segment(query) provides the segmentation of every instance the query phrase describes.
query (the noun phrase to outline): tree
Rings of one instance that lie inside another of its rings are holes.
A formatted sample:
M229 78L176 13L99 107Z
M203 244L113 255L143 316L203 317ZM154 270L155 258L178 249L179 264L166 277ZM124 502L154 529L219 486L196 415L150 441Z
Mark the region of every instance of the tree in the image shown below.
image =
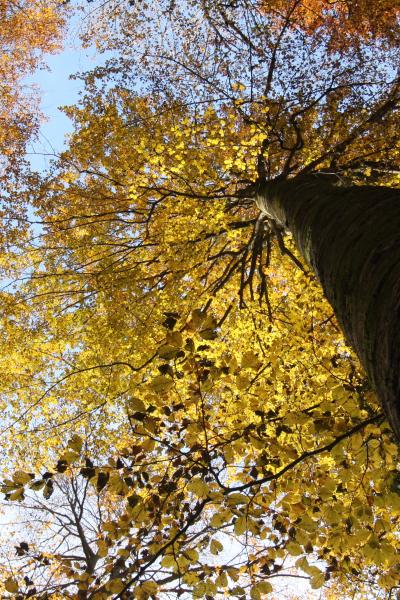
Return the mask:
M397 312L398 294L396 283L398 279L398 258L393 249L397 246L400 198L399 190L371 186L338 188L319 180L306 179L299 182L261 188L258 203L266 213L275 217L281 226L287 226L294 234L298 245L316 272L351 344L356 350L385 409L387 417L398 439L400 439L399 376Z
M44 53L51 53L60 48L60 39L64 16L61 0L38 0L17 2L13 0L2 0L0 4L1 29L0 34L0 71L1 75L0 108L1 131L0 138L1 170L15 166L25 153L26 143L36 132L38 116L37 96L31 88L24 83L24 78L34 72L41 63Z
M65 15L65 8L60 0L0 0L0 7L0 181L1 225L2 231L0 244L9 250L15 239L21 239L21 231L25 226L24 220L27 203L23 191L28 185L32 175L28 174L26 155L28 142L33 140L37 134L41 117L38 91L26 80L38 68L43 65L44 54L54 52L60 48L61 38ZM1 261L2 276L7 275L7 261Z
M92 549L101 531L102 523L118 514L118 505L114 502L114 512L109 511L104 504L100 506L98 494L89 485L87 480L71 476L61 477L55 482L49 476L41 482L36 482L33 487L36 492L41 488L44 492L44 499L40 498L33 490L18 506L17 539L3 539L3 553L8 551L10 558L9 567L3 576L5 580L3 591L16 594L20 593L23 597L43 597L43 593L50 597L70 597L69 588L76 585L80 578L84 580L84 573L92 574L100 558ZM76 582L71 583L71 575L76 576ZM19 477L21 481L25 478L20 471ZM24 577L20 575L22 570Z
M399 14L399 7L389 0L383 0L375 3L368 0L347 1L335 0L301 0L290 5L288 10L292 9L296 17L296 24L301 27L307 32L312 32L319 28L324 30L331 40L332 48L358 45L360 39L383 38L388 42L395 45L398 41L398 25L397 18ZM275 11L284 14L288 7L287 3L277 0L261 0L261 6L268 13Z
M15 272L28 275L14 292L3 292L2 400L14 408L4 416L11 438L3 440L10 473L2 489L9 501L21 502L36 490L44 510L58 481L81 482L111 514L91 538L91 551L96 560L92 573L84 561L66 568L66 552L47 545L48 573L60 573L58 585L73 596L91 598L169 595L263 597L279 574L303 576L317 589L330 582L362 594L364 588L382 596L399 587L398 549L399 451L369 384L343 338L314 274L309 272L281 227L292 223L293 191L298 189L333 208L347 196L385 193L396 185L398 80L394 73L395 51L369 36L352 48L340 43L335 50L325 28L305 29L294 11L268 14L260 3L159 3L150 7L104 3L99 16L115 24L114 33L102 28L99 43L119 54L104 67L86 75L86 91L80 105L67 109L76 126L68 149L32 196L36 219L42 228L14 259ZM32 586L29 564L4 578L23 598ZM52 591L38 575L33 585L44 595ZM312 251L308 256L324 282L324 272ZM352 179L349 191L331 184ZM302 245L301 226L292 232ZM35 450L27 454L27 437ZM260 214L254 198L268 213ZM308 76L318 68L319 78Z
M175 45L148 36L144 42L139 34L139 45L132 53L140 56L146 70L153 64L149 87L167 97L177 93L168 86L169 77L179 94L190 93L190 86L206 103L227 103L238 117L237 126L243 136L245 124L258 128L260 149L257 178L252 177L241 155L226 163L243 187L240 191L242 196L263 198L259 203L266 215L275 213L268 206L267 182L274 179L298 178L311 173L328 172L335 187L347 176L348 183L366 183L374 168L373 179L397 183L398 142L395 137L400 91L390 50L384 47L385 68L375 69L368 53L381 51L373 36L384 36L385 42L392 41L398 31L397 10L393 5L372 28L367 3L307 3L296 1L289 4L283 12L279 2L261 3L260 11L272 14L270 26L276 28L275 37L265 41L259 12L238 4L230 8L218 3L214 6L201 2L200 19L184 9L169 6L174 21L168 25ZM344 205L338 205L337 220L331 211L324 226L324 208L310 214L313 220L305 232L299 233L297 221L283 217L279 226L290 224L293 233L302 248L309 242L299 238L306 236L325 238L325 227L331 227L338 237L331 237L329 242L334 248L343 237L350 219L358 223L367 205L373 206L375 197L383 198L388 223L393 223L393 242L388 237L387 226L383 225L380 237L376 234L374 213L370 214L371 240L364 236L365 252L359 259L359 271L352 271L350 265L356 262L355 254L347 252L349 263L341 293L339 273L324 275L328 268L322 261L322 248L314 248L309 256L348 338L358 354L380 398L396 435L400 440L400 422L398 370L396 322L397 291L394 283L397 279L394 265L398 262L390 244L398 244L396 235L398 191L362 190L359 185L354 192L359 198L357 216L349 212L355 210L356 200L340 225L340 219L351 192L336 195L343 198ZM141 8L125 13L121 20L129 35L135 35L138 19L141 27L148 14ZM297 63L301 54L312 62L312 51L317 57L314 67L320 70L321 79L312 83ZM209 53L195 55L210 34L205 21L219 40L218 50L212 44ZM374 264L375 274L371 280L371 291L366 293L367 279L359 279L368 258ZM343 43L331 48L331 25L334 18L339 19L338 29ZM366 36L365 49L360 46L360 38L354 36L354 15L358 16L358 30ZM385 70L387 78L382 94L377 88L373 76L382 77ZM352 39L358 46L357 56L349 60L348 49ZM388 248L386 257L378 248L373 256L369 256L370 248L378 243ZM318 194L325 197L334 194L324 182ZM312 178L314 191L327 179L320 176ZM194 34L184 34L183 29L190 21L195 23ZM299 25L308 31L307 42L294 29ZM160 19L165 21L166 5L160 2ZM275 190L306 189L306 188L274 186ZM359 146L366 140L369 147L364 154ZM332 261L338 268L342 261L332 254ZM354 290L354 299L349 301L347 289ZM228 53L234 65L226 65ZM281 64L280 54L290 66ZM298 51L290 54L290 44ZM349 248L352 244L353 233L349 237ZM386 293L378 291L386 284ZM340 65L336 53L342 54ZM280 83L273 85L277 75ZM387 256L393 261L386 265ZM136 70L142 68L134 61ZM212 94L219 94L218 102Z

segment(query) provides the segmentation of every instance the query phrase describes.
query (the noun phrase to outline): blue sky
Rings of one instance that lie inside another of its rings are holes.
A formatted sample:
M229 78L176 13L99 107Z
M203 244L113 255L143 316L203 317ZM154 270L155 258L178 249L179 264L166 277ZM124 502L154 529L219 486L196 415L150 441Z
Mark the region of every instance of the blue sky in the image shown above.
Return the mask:
M71 123L59 107L66 105L74 104L78 99L82 84L80 80L72 80L68 77L74 73L88 70L99 64L99 56L95 54L94 50L85 50L80 47L76 24L70 27L64 50L58 54L48 56L46 61L48 66L47 70L43 69L38 71L27 80L28 85L32 83L39 88L41 96L41 108L46 120L42 124L39 135L39 139L29 144L28 157L34 169L42 170L46 168L52 158L49 154L59 153L63 148L66 136L72 129Z

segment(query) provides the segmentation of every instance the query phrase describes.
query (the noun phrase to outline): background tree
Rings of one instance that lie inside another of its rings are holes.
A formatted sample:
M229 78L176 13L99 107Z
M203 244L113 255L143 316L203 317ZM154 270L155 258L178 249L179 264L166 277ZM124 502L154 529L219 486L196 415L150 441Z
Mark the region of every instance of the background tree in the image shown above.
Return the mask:
M49 53L59 49L61 29L63 22L63 12L60 7L62 3L55 0L46 1L40 0L29 2L15 2L11 0L2 0L0 7L1 30L0 37L1 56L0 61L1 84L0 99L0 117L2 124L1 130L0 147L3 169L6 164L15 161L17 156L22 157L26 142L36 130L38 114L37 98L30 88L23 81L27 75L33 73L41 62L44 53Z
M39 67L44 65L43 58L45 54L55 52L60 46L65 16L65 8L60 0L1 0L0 6L0 192L2 233L0 245L9 251L13 243L17 238L21 239L25 223L26 198L23 193L31 174L27 172L26 154L27 144L37 135L40 120L39 93L26 79ZM2 274L7 276L7 259L0 261Z
M296 24L309 33L319 29L330 37L332 49L338 46L347 48L357 46L360 41L383 37L386 43L396 45L398 41L398 21L399 9L396 4L389 0L374 2L367 0L332 0L300 0L290 6L296 15ZM274 0L261 0L261 6L268 13L274 12L284 14L288 8L287 3Z
M1 0L0 7L1 30L0 35L0 70L1 76L0 105L1 133L0 141L1 169L12 165L23 156L27 142L37 130L38 110L38 97L24 81L25 76L33 73L41 63L44 53L49 53L59 49L63 16L62 3L56 0L35 0L28 2L16 2L12 0Z

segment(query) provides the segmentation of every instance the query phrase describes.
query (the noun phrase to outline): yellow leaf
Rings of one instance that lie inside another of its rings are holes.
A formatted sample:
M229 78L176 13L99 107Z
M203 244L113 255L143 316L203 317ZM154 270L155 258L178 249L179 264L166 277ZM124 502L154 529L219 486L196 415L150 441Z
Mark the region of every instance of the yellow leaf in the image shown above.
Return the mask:
M106 583L106 589L111 592L115 594L116 594L120 593L123 589L124 587L124 583L120 580L122 579L114 579Z
M17 471L13 474L13 478L14 482L20 485L23 485L31 481L34 477L34 475L32 474L27 473L23 471Z
M118 472L113 472L110 476L108 482L108 489L118 495L123 495L128 492L128 488L126 484L121 477Z
M97 543L97 547L98 549L97 554L101 557L106 557L108 553L108 547L107 543L103 540L99 540Z
M199 333L201 338L205 340L212 340L216 339L218 335L216 331L213 329L202 329Z
M182 579L183 579L184 582L190 585L192 585L198 582L199 581L199 577L198 576L195 572L191 571L189 571L184 574Z
M223 510L225 511L220 511L213 515L213 516L210 523L212 527L217 529L230 520L232 516L231 512L227 510Z
M318 567L310 565L306 557L302 557L296 561L295 565L299 568L312 577L315 577L321 574L321 570Z
M216 586L224 588L228 586L228 581L226 573L223 570L216 579L215 582Z
M273 591L273 589L272 585L268 582L259 582L254 586L252 587L250 592L250 596L252 600L261 600L262 596L269 593Z
M259 591L262 594L267 594L273 591L273 587L270 582L264 581L266 582L260 582L255 586Z
M205 329L213 329L216 327L217 323L217 321L215 317L211 315L208 315L202 324L202 330Z
M20 488L10 494L9 499L9 500L14 501L18 501L23 499L24 497L24 488Z
M165 360L171 360L175 358L180 351L180 348L169 344L165 344L158 348L157 353L159 357Z
M133 412L144 412L146 411L146 407L144 403L140 398L136 397L132 397L127 400L127 402L128 408Z
M16 581L11 577L9 577L4 583L5 588L8 592L12 593L16 593L19 591L19 587Z
M324 585L325 581L325 577L323 572L321 572L311 578L310 584L313 590L314 589L318 589Z
M301 554L302 554L303 551L301 547L298 543L291 541L287 543L286 548L289 553L293 556L297 556Z
M240 535L244 534L247 528L247 520L245 516L240 516L236 521L234 526L234 530L236 535Z
M252 446L257 449L260 450L264 448L265 448L265 441L261 439L259 439L253 436L250 436L249 440Z
M184 551L183 555L192 563L197 561L199 557L198 551L192 548Z
M194 598L200 598L204 596L206 592L206 586L204 582L200 582L196 587L194 587L192 592Z
M192 323L193 327L197 329L202 324L206 317L206 313L200 309L196 309L192 311L191 318Z
M182 334L178 331L171 331L167 333L166 338L166 342L171 345L179 348L182 347L183 343L183 338Z
M233 506L245 503L247 503L249 499L245 494L236 492L229 495L228 498L229 505Z
M172 387L174 383L172 379L168 377L161 375L155 377L154 378L151 382L150 385L154 391L158 393L162 393L167 391Z
M296 529L296 531L295 538L298 543L304 546L310 541L310 536L308 533L301 529Z
M222 543L215 539L214 538L211 542L210 546L210 550L213 555L216 555L223 550L223 545Z
M74 434L70 440L69 439L68 445L71 449L78 453L81 451L83 445L83 441L81 437L79 435L75 434Z
M71 449L69 450L64 451L60 458L61 460L65 460L68 463L72 463L78 459L79 458L79 454L74 450Z
M203 498L207 496L209 492L209 487L207 483L205 482L200 478L195 478L188 484L187 489L198 497Z
M147 596L151 596L157 593L158 587L157 583L152 581L145 581L145 582L141 584L140 588L142 592L144 592Z
M229 576L234 582L238 581L240 574L239 570L234 567L228 567L227 570L227 572Z
M166 554L163 558L161 562L161 565L167 568L175 567L176 565L176 560L174 555L172 554Z
M241 362L241 367L243 368L258 369L261 363L260 362L257 355L253 352L252 351L248 351L243 354Z
M35 491L37 491L43 488L46 484L45 480L41 479L43 480L39 480L33 481L32 482L29 486L29 488Z

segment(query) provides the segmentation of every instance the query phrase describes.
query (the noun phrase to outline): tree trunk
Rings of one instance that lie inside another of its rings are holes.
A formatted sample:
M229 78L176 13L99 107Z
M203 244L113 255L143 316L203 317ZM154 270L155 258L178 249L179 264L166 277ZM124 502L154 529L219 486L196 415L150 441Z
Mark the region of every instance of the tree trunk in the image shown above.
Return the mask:
M326 296L331 304L348 340L358 355L382 404L396 436L400 442L400 189L366 186L338 187L316 175L279 182L266 183L260 186L256 200L260 210L276 220L292 233L299 249L319 278Z

